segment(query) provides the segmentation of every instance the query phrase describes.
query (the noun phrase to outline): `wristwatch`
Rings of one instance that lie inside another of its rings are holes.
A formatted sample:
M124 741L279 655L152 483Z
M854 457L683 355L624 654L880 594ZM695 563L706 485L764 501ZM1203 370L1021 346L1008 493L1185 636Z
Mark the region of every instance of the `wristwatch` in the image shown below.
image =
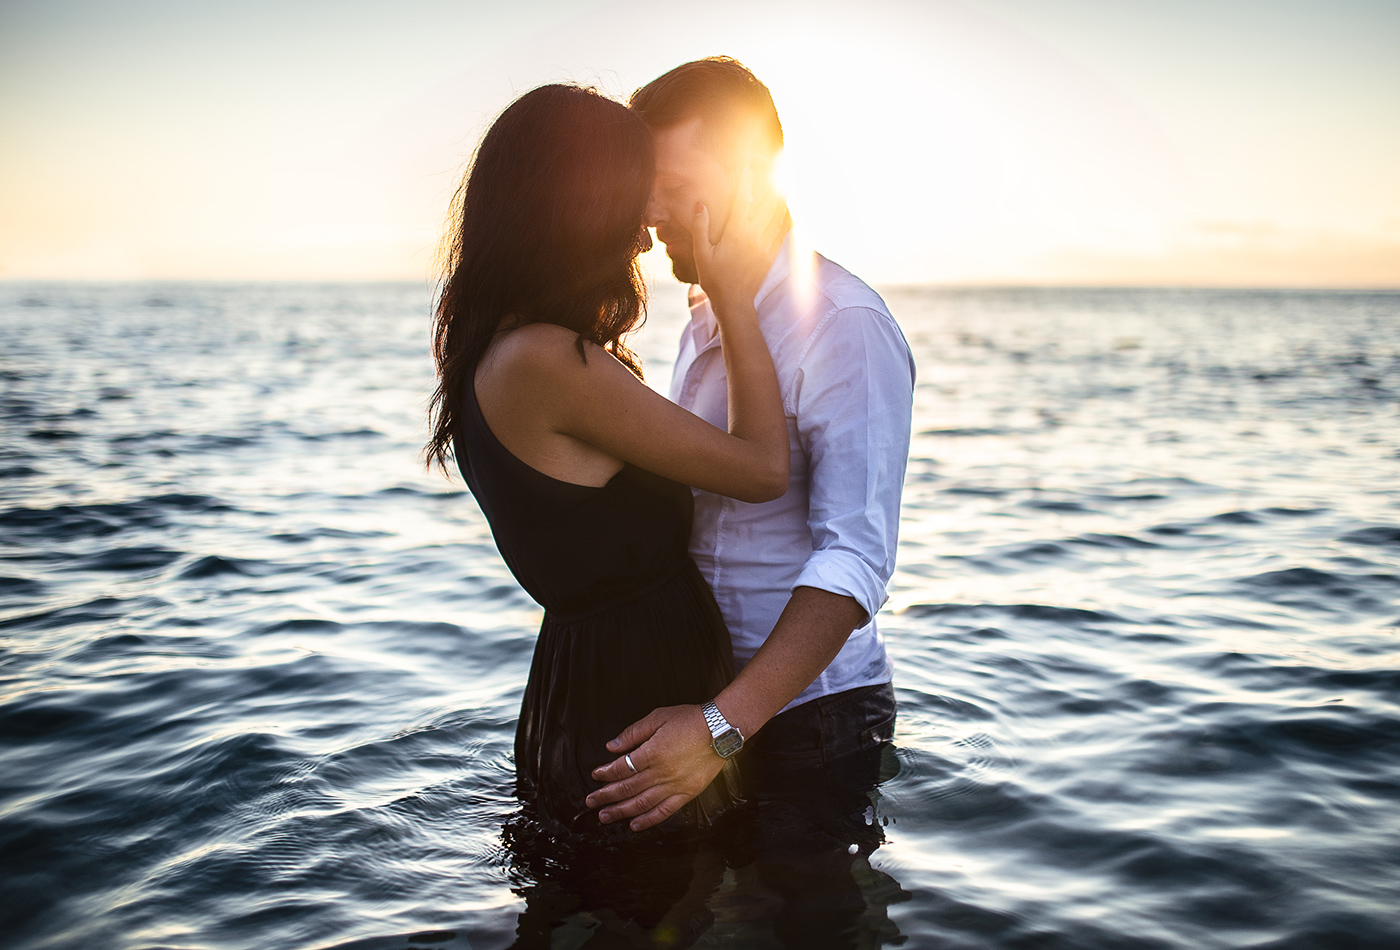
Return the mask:
M728 759L742 748L745 740L740 730L728 722L713 702L707 702L701 708L712 737L712 746L715 752L723 758Z

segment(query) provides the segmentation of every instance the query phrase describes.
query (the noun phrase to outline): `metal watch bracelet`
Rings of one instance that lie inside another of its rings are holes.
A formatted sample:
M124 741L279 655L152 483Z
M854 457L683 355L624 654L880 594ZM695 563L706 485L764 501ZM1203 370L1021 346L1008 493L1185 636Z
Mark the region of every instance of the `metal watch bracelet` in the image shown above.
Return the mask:
M738 752L743 747L744 738L739 729L728 722L713 702L707 702L700 707L712 737L712 747L717 754L726 759Z

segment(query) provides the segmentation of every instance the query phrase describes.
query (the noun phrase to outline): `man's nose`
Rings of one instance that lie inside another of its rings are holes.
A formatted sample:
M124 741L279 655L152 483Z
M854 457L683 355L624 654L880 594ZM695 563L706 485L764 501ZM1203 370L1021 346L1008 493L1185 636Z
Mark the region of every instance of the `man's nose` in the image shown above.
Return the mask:
M649 199L644 216L644 221L647 226L655 228L667 219L661 203L654 194L649 197Z

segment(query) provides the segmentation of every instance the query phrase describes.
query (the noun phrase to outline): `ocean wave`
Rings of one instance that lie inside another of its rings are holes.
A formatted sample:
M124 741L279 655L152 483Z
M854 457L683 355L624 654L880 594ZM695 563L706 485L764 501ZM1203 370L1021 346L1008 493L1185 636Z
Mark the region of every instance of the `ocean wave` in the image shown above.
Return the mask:
M1377 293L892 288L887 295L921 368L893 603L876 618L895 663L897 762L867 815L889 842L868 856L843 854L839 889L814 859L797 863L822 911L853 907L865 945L1066 950L1303 950L1400 946L1395 860L1400 759L1400 528L1396 525L1394 402L1400 387L1400 295ZM535 922L559 941L597 941L598 917L512 849L513 737L541 613L506 571L479 510L460 482L422 471L422 396L433 387L424 334L432 302L411 285L10 284L0 295L0 796L4 942L19 948L156 946L367 950L510 945ZM705 904L714 919L696 945L779 946L778 915L812 922L751 861L733 859ZM662 391L685 306L659 292L637 348Z

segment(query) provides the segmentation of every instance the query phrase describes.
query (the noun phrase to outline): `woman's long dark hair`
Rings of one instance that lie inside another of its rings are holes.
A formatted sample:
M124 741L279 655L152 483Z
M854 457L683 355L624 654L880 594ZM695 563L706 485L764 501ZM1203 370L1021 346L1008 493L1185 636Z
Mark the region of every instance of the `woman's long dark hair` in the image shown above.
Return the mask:
M640 376L640 364L621 338L645 319L645 288L636 257L645 246L643 223L654 167L649 133L641 119L625 107L588 88L554 83L530 91L508 106L485 135L454 201L451 229L445 240L445 274L435 310L432 347L439 381L429 406L431 436L424 455L445 471L466 392L479 361L506 315L521 324L549 322L577 332L580 357L586 340L603 347Z

